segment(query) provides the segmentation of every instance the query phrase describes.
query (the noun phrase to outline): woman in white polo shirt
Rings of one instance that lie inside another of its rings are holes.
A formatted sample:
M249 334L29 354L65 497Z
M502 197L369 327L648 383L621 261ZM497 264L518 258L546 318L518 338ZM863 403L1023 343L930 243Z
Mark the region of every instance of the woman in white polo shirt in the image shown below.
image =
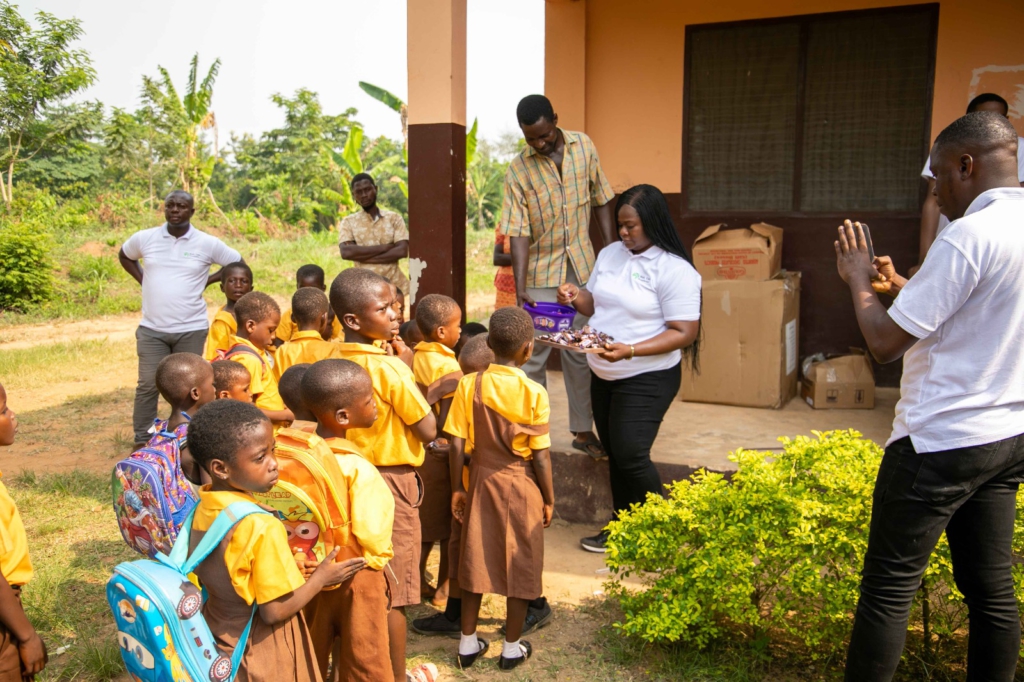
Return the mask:
M691 371L697 371L701 304L701 279L677 233L663 193L652 185L639 185L626 190L618 199L616 211L620 241L601 250L586 289L567 282L558 289L558 300L591 317L590 326L613 337L603 353L587 355L593 376L590 389L597 432L609 455L611 485L615 514L627 509L634 503L643 503L650 492L662 494L662 482L649 454L663 418L680 387L683 359ZM606 530L595 536L582 539L581 544L588 551L605 552Z

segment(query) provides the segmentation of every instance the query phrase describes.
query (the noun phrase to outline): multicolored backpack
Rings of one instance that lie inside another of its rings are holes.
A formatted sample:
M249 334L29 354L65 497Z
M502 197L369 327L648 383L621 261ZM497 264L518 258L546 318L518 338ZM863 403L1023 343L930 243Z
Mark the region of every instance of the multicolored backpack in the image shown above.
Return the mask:
M183 414L187 420L172 432L166 430L167 422L156 420L155 432L146 445L115 465L112 474L113 506L121 533L126 543L141 554L153 559L158 552L169 553L186 518L199 501L191 483L182 472L180 451L186 437L188 416Z
M279 469L279 480L271 490L265 493L253 493L258 503L277 511L288 532L288 543L294 553L301 553L310 561L322 561L335 546L343 547L336 560L340 561L358 556L354 551L346 553L344 548L351 543L350 519L346 511L348 494L345 478L332 451L325 441L315 434L292 428L282 428L277 432L275 452Z
M117 638L125 666L132 679L143 682L229 682L234 679L243 655L257 605L253 603L253 612L230 658L220 650L202 612L203 592L187 577L217 546L238 521L251 514L270 513L251 502L236 502L221 511L192 554L188 553L194 508L187 517L170 554L157 553L156 561L140 560L118 564L107 584L106 594L117 628Z

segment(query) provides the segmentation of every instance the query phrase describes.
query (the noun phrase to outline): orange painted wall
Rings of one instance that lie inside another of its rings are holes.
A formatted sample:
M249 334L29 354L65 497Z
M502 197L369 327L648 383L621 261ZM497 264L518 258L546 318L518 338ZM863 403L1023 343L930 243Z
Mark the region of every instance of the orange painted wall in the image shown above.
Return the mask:
M585 3L586 42L585 129L597 145L605 169L617 192L642 181L655 184L667 192L680 192L682 130L684 38L686 25L915 4L907 1L863 0L774 0L771 4L753 0L716 0L712 2L692 2L684 0L576 0ZM990 89L1000 93L1011 103L1011 119L1024 135L1024 41L1019 28L1024 25L1024 0L941 0L932 122L932 137L963 112L971 96ZM562 86L554 81L545 89L557 108ZM550 53L546 72L559 69L558 52ZM576 91L564 93L567 98L579 96ZM548 35L548 45L558 38Z

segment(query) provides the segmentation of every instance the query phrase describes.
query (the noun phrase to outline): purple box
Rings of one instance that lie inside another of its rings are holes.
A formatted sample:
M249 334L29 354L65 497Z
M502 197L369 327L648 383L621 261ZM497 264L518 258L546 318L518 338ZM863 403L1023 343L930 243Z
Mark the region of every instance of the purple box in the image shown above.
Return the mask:
M556 303L540 302L535 307L527 304L523 306L527 313L531 315L535 329L541 332L550 333L571 329L576 312L574 308Z

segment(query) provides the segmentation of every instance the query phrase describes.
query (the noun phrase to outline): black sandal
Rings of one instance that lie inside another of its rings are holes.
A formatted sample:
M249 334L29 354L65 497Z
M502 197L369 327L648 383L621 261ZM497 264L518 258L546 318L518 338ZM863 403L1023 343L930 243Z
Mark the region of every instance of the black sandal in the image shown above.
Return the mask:
M499 669L506 671L511 670L523 664L529 659L532 654L532 646L527 640L520 640L519 645L524 654L523 656L511 658L507 658L503 655L499 658L498 665Z
M480 655L486 651L489 647L489 643L485 640L477 636L477 641L480 647L477 653L466 655L458 653L458 663L460 669L466 669L472 666Z
M597 440L581 440L575 437L571 444L573 448L586 454L596 460L605 458L608 456L601 443Z

